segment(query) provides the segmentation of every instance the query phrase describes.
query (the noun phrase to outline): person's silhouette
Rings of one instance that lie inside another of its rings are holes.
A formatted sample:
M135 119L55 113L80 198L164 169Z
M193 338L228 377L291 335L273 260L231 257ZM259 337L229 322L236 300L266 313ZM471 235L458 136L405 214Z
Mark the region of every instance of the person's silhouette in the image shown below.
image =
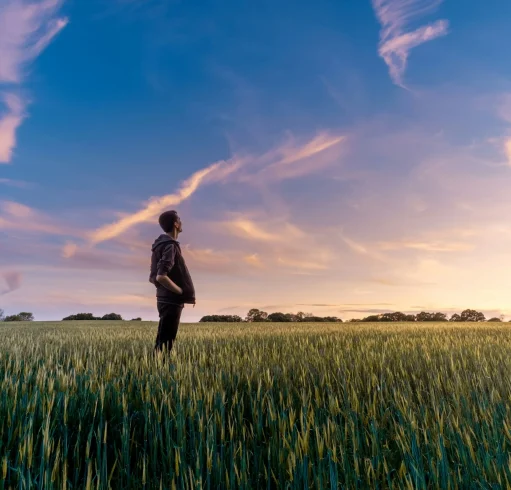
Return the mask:
M177 237L182 231L182 221L175 210L163 212L159 218L159 224L164 232L153 242L152 249L151 268L149 281L156 286L157 307L159 315L159 323L155 346L155 353L162 352L170 353L177 335L182 311L185 303L195 305L195 292L192 280L184 259Z

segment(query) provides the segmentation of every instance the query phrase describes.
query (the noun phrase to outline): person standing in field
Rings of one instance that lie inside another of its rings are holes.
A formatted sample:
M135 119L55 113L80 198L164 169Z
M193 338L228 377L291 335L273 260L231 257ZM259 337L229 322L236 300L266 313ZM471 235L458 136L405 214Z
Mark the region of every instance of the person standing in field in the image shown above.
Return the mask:
M192 280L181 251L180 244L177 240L178 236L183 230L181 220L176 211L172 210L161 214L159 218L159 224L164 232L153 242L152 249L151 267L149 281L156 286L157 307L159 315L159 322L156 340L154 349L155 353L164 352L170 353L177 335L182 310L185 304L195 304L195 292Z

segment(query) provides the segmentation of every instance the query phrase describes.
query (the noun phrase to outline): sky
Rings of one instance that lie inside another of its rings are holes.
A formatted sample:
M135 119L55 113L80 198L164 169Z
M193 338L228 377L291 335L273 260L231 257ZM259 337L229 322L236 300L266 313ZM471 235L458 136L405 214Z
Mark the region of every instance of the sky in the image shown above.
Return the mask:
M37 320L56 320L77 312L120 313L126 318L157 319L154 286L148 282L151 244L161 231L156 220L162 211L177 209L184 229L179 239L196 288L197 305L184 308L182 322L193 322L208 314L237 314L244 317L250 308L338 317L346 320L389 311L441 311L449 315L471 307L489 316L511 317L511 68L506 47L510 44L511 2L468 0L317 0L203 1L151 0L2 0L0 7L0 307L8 314L31 310Z

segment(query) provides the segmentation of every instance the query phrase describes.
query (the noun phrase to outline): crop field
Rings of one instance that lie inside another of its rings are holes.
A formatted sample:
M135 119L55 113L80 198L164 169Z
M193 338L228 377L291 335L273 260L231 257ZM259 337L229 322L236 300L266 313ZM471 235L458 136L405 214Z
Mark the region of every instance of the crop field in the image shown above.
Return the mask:
M470 489L511 488L511 327L504 323L372 324L183 324L169 365L151 355L157 324L150 322L97 322L4 324L0 326L0 488L5 489L242 489L306 489L369 488L418 489L433 488Z

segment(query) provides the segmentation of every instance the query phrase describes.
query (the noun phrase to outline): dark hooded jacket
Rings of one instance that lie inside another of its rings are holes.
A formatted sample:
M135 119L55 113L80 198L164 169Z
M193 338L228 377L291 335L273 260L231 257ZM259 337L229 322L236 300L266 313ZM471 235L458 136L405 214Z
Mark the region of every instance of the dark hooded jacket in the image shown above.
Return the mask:
M156 293L157 301L166 303L181 304L195 304L195 292L192 280L184 259L182 255L179 242L165 234L161 234L155 241L152 246L151 270L150 271L149 281L156 286ZM156 275L166 275L177 285L183 290L183 294L181 295L175 293L166 288L156 280Z

